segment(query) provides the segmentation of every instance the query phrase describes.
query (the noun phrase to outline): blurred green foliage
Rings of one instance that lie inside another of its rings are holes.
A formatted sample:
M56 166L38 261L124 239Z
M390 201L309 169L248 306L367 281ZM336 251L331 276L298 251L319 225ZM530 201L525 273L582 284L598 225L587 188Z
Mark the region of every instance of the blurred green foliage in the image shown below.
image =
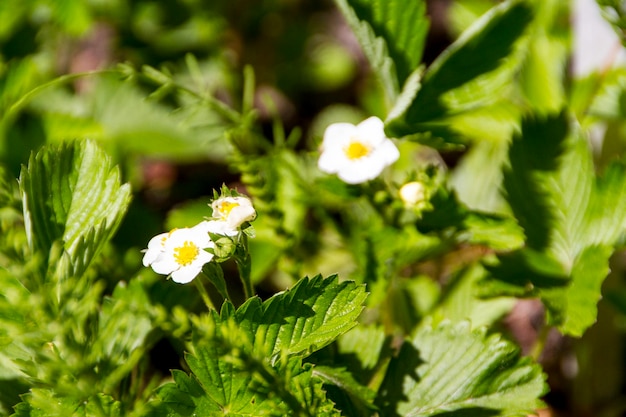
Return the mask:
M570 3L557 0L458 0L450 3L442 20L434 2L391 0L241 0L236 2L220 0L0 0L0 414L20 416L134 416L215 415L475 416L526 415L546 405L554 415L623 415L625 294L623 257L626 171L626 71L613 66L578 79L568 68L573 34ZM210 266L227 288L180 286L141 266L141 251L152 236L172 228L192 226L210 215L207 205L223 185L250 196L258 214L249 243L250 277L259 296L247 299L237 279L242 267L232 260ZM372 114L384 119L387 136L394 137L402 156L379 179L353 186L321 172L315 165L326 126L336 122L358 123ZM624 43L624 9L620 1L597 1ZM398 189L410 181L424 186L424 201L412 207L402 200ZM432 52L443 21L449 45ZM516 313L530 304L533 308L515 322ZM205 296L220 309L206 312ZM590 390L591 381L603 381L602 388Z

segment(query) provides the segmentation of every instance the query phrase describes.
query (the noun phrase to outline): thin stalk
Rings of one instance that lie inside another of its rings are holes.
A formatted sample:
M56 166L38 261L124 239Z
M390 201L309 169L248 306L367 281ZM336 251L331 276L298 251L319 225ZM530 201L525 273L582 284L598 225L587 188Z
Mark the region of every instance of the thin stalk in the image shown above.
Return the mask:
M241 247L236 251L238 252L235 258L238 269L239 274L242 282L244 291L244 295L246 299L251 298L254 294L254 289L251 280L251 259L249 255L248 246L248 237L243 232L241 235Z
M59 85L89 76L108 74L122 74L119 70L112 69L114 70L99 70L69 74L63 75L54 79L39 85L24 94L8 108L3 118L6 119L10 119L22 109L38 94L42 91L52 86Z
M194 278L194 282L208 310L216 310L216 309L213 303L210 298L208 293L202 281L197 276L195 280ZM199 274L203 276L203 273Z
M538 361L541 355L544 350L547 340L550 328L549 326L544 324L541 328L537 336L537 338L529 354L532 357L534 361Z

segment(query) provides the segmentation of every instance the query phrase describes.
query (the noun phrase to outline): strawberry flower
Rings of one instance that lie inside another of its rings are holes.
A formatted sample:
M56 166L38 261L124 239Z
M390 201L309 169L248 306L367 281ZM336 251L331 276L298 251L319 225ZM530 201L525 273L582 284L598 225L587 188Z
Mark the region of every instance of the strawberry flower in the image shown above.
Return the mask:
M325 130L322 146L322 152L318 161L319 169L330 174L337 174L340 179L349 184L359 184L378 177L386 167L395 162L399 157L399 151L393 142L385 136L383 121L376 117L371 117L356 125L345 123L333 123Z

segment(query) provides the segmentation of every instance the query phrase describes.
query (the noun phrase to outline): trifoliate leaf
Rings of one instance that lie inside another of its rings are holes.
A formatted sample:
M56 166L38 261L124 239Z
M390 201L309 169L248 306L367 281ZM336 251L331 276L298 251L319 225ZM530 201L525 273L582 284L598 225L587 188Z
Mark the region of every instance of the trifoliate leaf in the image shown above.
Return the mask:
M388 99L394 100L398 93L398 87L402 86L410 75L418 68L421 60L429 24L426 14L426 2L422 0L407 2L396 0L336 0L337 5L350 25L360 43L365 55L385 88Z
M110 239L120 223L130 200L130 188L128 184L120 185L120 170L113 165L109 157L91 141L66 142L58 146L50 146L31 156L28 167L23 168L20 177L20 186L24 203L24 214L30 246L42 255L47 256L55 241L62 241L64 250L69 256L72 272L79 275L83 272L108 239Z
M325 279L318 276L312 279L304 278L291 289L275 295L263 303L253 297L236 310L229 301L225 303L219 315L214 311L199 321L192 352L186 358L192 375L178 371L174 372L174 383L159 388L160 407L164 407L176 415L211 415L217 411L232 416L291 415L339 416L332 402L326 398L322 379L312 374L312 364L302 364L303 357L323 347L354 326L366 296L364 287L351 282L338 283L335 275Z
M626 203L622 197L626 189L626 167L619 163L609 166L601 177L596 177L590 150L586 140L565 111L555 115L525 118L522 122L521 133L515 137L509 151L510 167L505 169L504 184L507 199L526 236L526 247L516 252L500 256L497 264L489 267L495 280L488 280L483 287L486 294L507 294L519 296L539 296L548 308L548 322L567 334L580 336L588 326L595 322L601 285L608 272L608 260L615 244L626 228Z
M441 119L453 109L457 111L476 107L502 97L494 97L493 90L510 84L510 74L504 72L491 79L489 74L498 68L513 51L515 42L522 36L532 19L532 9L527 3L519 1L507 1L495 7L481 17L435 60L427 70L412 100L399 100L386 121L386 130L390 135L398 137L415 134L419 132L431 132L435 135L450 136L449 127Z
M499 335L488 335L483 331L471 331L468 323L453 324L446 323L434 328L425 324L410 342L404 344L397 358L393 359L389 369L388 376L379 394L381 415L418 417L448 415L477 416L526 416L542 406L540 399L546 388L540 366L520 356L519 348L512 343L501 339Z
M262 351L269 357L276 355L307 354L322 348L356 325L356 320L361 312L363 303L367 295L364 286L349 281L339 282L335 275L325 279L319 275L313 278L304 278L288 291L276 295L262 303L256 298L248 300L236 313L237 321L245 328L249 330L255 341L262 343Z
M326 416L340 416L339 412L334 408L333 403L328 400L322 387L322 379L312 376L312 365L303 365L299 359L289 360L282 370L271 367L266 357L260 357L252 353L249 345L243 340L236 340L237 336L223 334L227 337L223 339L205 340L194 345L194 354L186 357L192 374L188 375L181 371L173 371L174 383L167 384L159 389L158 394L160 401L156 408L161 411L163 406L169 410L168 416L173 415L187 416L192 415L265 416L305 415Z

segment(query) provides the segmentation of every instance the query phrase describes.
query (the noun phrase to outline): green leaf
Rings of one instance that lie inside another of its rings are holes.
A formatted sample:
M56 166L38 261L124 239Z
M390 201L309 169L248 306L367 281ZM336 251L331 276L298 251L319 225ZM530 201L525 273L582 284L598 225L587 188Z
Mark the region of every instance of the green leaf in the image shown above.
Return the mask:
M487 280L484 290L487 294L507 294L521 296L539 296L548 308L548 322L567 334L579 337L597 318L596 302L601 298L601 285L608 272L608 260L615 245L626 227L626 204L621 197L626 190L626 167L620 163L609 166L600 178L595 175L591 152L586 140L565 111L554 115L527 118L522 121L521 133L514 138L509 152L510 166L505 169L504 184L507 199L526 236L526 248L500 257L497 264L489 267L495 281Z
M202 160L222 160L229 150L227 143L221 139L227 127L217 114L210 109L195 102L184 102L175 112L172 107L153 100L146 100L145 93L130 80L121 81L116 77L101 74L90 78L94 83L94 93L76 98L57 86L67 83L68 79L62 77L53 81L43 90L32 89L26 96L30 106L41 113L47 138L51 141L62 141L78 138L88 138L96 140L104 146L122 154L127 153L135 153L186 162ZM210 145L211 152L198 151ZM83 111L77 112L77 107Z
M527 239L526 243L531 249L542 250L549 245L551 226L557 215L553 212L558 209L551 207L550 190L546 190L558 169L558 159L563 153L569 133L568 118L564 112L556 116L538 119L532 118L523 119L521 133L515 137L509 150L510 169L505 169L504 176L504 185L506 196L516 218L524 229ZM588 173L581 178L586 178L590 169L588 158L585 164L576 166L576 170L584 170ZM571 188L575 183L568 179L568 183L560 186ZM583 185L579 191L585 192L588 185ZM570 207L561 207L563 211Z
M103 376L101 381L107 386L116 386L120 379L128 375L150 348L152 343L148 336L156 326L153 322L154 308L140 278L136 277L127 283L123 282L118 283L110 297L105 297L100 308L97 337L91 346L88 358L96 363L104 357L108 360L100 366L100 371Z
M262 352L269 357L297 354L308 354L325 346L356 325L356 321L362 310L362 306L367 294L364 286L349 281L339 282L336 276L325 278L320 275L313 278L304 278L288 291L276 295L261 304L257 298L251 299L239 308L236 313L237 321L250 332L255 341L262 344Z
M501 99L493 95L494 86L505 86L511 82L511 74L504 72L493 79L489 78L491 72L497 69L512 52L516 41L522 36L533 17L532 9L527 3L520 1L507 1L495 7L481 17L433 62L424 75L421 87L416 92L412 100L399 100L386 121L386 130L391 136L399 137L429 131L436 135L455 136L441 119L453 110L457 111L483 106L487 102Z
M580 253L575 262L571 274L571 282L567 289L551 288L543 290L541 296L548 310L548 323L559 323L559 329L565 333L578 337L582 336L586 329L596 322L597 314L597 304L601 298L601 286L610 271L609 266L609 259L613 252L613 247L608 246L589 246Z
M18 25L26 16L28 9L28 3L21 0L7 0L0 3L0 40L5 41L13 32Z
M90 9L85 3L79 0L60 0L54 3L53 2L52 12L55 20L69 33L73 35L82 35L91 27L92 21L91 17L89 13Z
M220 322L217 314L213 314L214 324L217 324L215 337L194 342L194 354L187 355L186 359L192 374L188 375L181 371L173 371L174 383L165 385L158 390L159 403L156 408L163 411L163 407L180 416L225 414L235 416L329 415L338 415L332 403L325 398L325 392L322 388L322 380L313 376L311 364L303 365L299 358L280 362L281 367L272 367L267 357L254 353L244 330L233 326L234 322L230 321ZM231 313L222 312L223 317Z
M3 415L10 415L11 410L20 402L20 395L28 391L29 387L20 379L4 379L3 377L0 381L0 412Z
M255 388L251 386L252 378L252 373L235 367L230 361L224 360L224 356L230 352L216 344L211 344L204 348L197 348L193 355L187 355L186 360L193 374L193 379L187 382L191 392L195 405L195 412L201 415L209 415L208 413L225 408L236 414L250 414L261 411L261 401L256 400ZM196 377L200 385L193 385ZM198 395L205 392L210 395ZM260 403L255 407L256 401Z
M24 202L24 214L29 241L32 248L46 257L55 241L62 241L64 250L69 256L72 272L78 275L82 273L107 241L111 238L120 223L130 201L130 185L120 185L120 173L117 167L113 165L109 157L91 141L75 141L45 148L30 158L28 167L23 168L20 177L20 187Z
M421 60L429 24L426 14L426 2L422 0L407 2L396 0L336 0L337 5L353 30L368 60L384 86L388 99L394 100L398 93L398 87L403 85L409 77L418 67Z
M0 109L2 109L2 115L0 119L4 121L10 107L25 94L42 82L42 76L34 59L28 58L12 61L8 65L0 70ZM2 7L8 4L4 2ZM0 11L0 17L4 14Z
M177 371L173 373L175 384L167 384L158 391L161 406L180 415L208 415L220 411L228 415L338 415L331 401L326 399L321 379L313 375L311 364L302 364L303 357L323 347L356 324L356 320L361 311L366 294L363 287L351 282L338 283L335 275L325 279L318 276L312 279L303 278L291 289L275 295L263 303L257 298L251 298L235 311L231 303L225 302L219 315L214 311L203 317L192 345L193 353L186 356L192 375Z
M383 349L386 337L383 328L372 326L361 326L353 328L338 339L338 348L339 352L347 357L352 357L358 361L358 367L364 370L371 370L377 365Z
M67 416L86 417L120 417L124 415L122 408L121 403L110 396L105 394L99 394L93 395L88 398L75 398L58 395L52 390L48 389L32 388L29 393L22 396L24 401L16 405L13 417L63 417Z
M474 244L485 245L495 250L512 250L521 247L524 241L523 232L514 219L509 216L484 213L470 210L458 200L454 191L440 187L430 199L432 209L426 210L422 213L422 218L415 223L418 229L423 232L443 231L455 228L458 234L457 240Z
M457 322L468 320L476 328L492 325L510 311L516 300L511 297L501 297L486 299L480 297L479 284L487 272L478 264L473 264L457 273L451 278L451 282L446 286L444 294L433 315L438 320L446 320Z
M529 40L526 45L524 61L520 69L520 86L529 106L539 113L557 112L563 107L565 100L565 79L568 54L570 50L570 23L560 17L570 14L569 3L558 0L549 0L536 3L536 18L530 30Z
M327 385L331 385L339 389L347 398L347 405L335 400L338 404L340 409L345 412L348 407L352 407L357 414L362 416L371 415L376 408L372 403L376 395L374 391L358 383L354 378L351 373L344 368L335 368L328 366L318 366L314 368L313 374L321 379Z
M500 135L499 138L488 139L483 134L483 139L473 144L451 173L450 182L458 196L459 200L472 209L481 211L503 213L506 209L506 203L500 191L502 180L501 166L506 160L509 146L507 138L512 136L513 130L505 131L493 128L488 130ZM484 126L485 122L478 125Z
M517 346L496 334L488 335L483 331L471 331L468 323L453 324L445 323L435 328L425 325L416 334L412 341L403 345L397 358L393 359L385 382L380 392L381 415L414 417L451 415L468 416L526 416L542 406L541 397L546 389L540 366L532 363L530 359L521 357Z

